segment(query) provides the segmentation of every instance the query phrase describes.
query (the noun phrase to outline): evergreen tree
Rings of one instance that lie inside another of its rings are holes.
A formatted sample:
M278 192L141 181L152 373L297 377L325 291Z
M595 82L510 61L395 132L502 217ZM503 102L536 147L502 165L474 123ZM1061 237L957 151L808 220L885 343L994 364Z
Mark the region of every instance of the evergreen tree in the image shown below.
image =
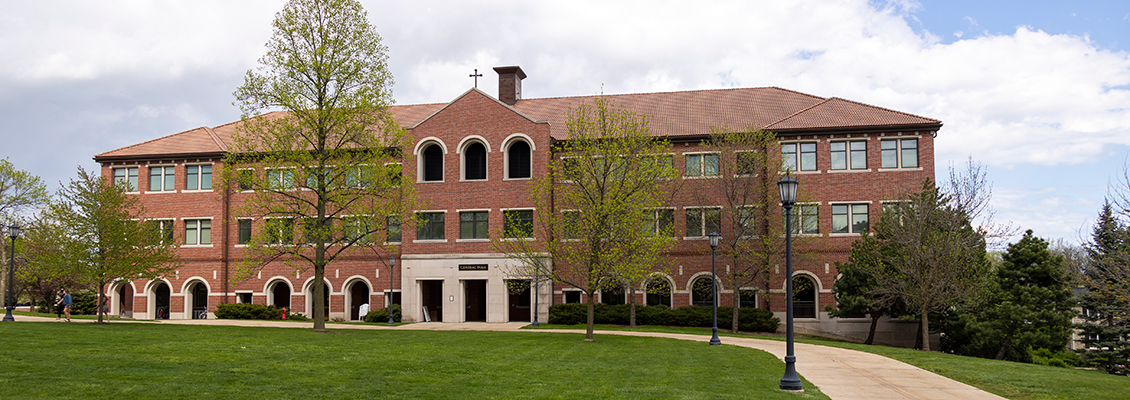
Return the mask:
M1112 206L1108 203L1103 206L1092 233L1092 240L1085 245L1092 263L1084 273L1085 293L1081 296L1082 316L1085 322L1079 325L1083 343L1088 349L1081 356L1084 363L1100 368L1110 373L1127 374L1127 367L1130 363L1130 343L1124 339L1130 338L1130 321L1127 317L1130 312L1130 276L1127 272L1130 265L1130 228L1116 215Z
M848 318L863 315L867 315L872 319L865 345L873 343L878 320L883 316L890 313L892 300L875 295L879 288L878 280L867 271L881 270L882 266L881 254L883 245L873 236L866 235L862 238L852 243L849 263L836 263L840 275L832 286L836 297L836 307L828 306L829 315L836 318Z

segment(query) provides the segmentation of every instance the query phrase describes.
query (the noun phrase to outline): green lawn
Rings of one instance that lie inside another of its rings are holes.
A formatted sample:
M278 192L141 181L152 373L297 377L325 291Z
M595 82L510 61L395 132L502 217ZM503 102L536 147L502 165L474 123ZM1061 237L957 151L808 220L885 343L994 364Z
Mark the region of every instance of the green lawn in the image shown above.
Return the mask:
M1011 399L1130 399L1130 377L1116 376L1097 371L1070 369L1004 361L1000 361L876 345L868 345L809 337L801 337L798 342L855 349L893 358ZM666 327L646 326L631 329L622 326L600 325L595 328L601 330L630 330L708 335L712 332L707 328ZM785 340L780 336L748 335L744 334L736 335L720 331L719 336L739 336L775 340ZM584 329L584 325L563 326L543 324L540 329Z
M768 353L731 346L710 347L702 343L666 339L600 336L596 342L582 342L583 334L557 334L496 332L367 331L351 330L325 335L305 329L257 328L118 323L103 325L21 322L0 324L0 398L366 398L736 398L827 399L807 381L805 394L784 393L776 390L784 365Z

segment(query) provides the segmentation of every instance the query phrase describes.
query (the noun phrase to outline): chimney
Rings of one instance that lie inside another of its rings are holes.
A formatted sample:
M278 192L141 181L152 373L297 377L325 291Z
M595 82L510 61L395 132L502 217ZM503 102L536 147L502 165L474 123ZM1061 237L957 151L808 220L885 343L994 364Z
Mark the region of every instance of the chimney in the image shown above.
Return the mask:
M503 67L497 67L493 68L499 75L498 81L499 85L498 98L503 103L513 106L517 101L521 99L521 83L522 79L526 78L526 75L519 66L507 66Z

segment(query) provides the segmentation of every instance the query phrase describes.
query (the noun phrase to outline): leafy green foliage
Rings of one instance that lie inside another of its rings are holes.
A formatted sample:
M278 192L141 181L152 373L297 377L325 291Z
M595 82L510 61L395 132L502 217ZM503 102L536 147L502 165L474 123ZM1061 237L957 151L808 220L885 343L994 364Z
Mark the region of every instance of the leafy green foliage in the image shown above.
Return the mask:
M592 104L584 104L571 110L567 116L568 139L556 143L552 153L560 157L549 161L549 175L535 180L531 187L531 195L537 211L534 221L536 235L547 239L534 241L505 240L506 234L494 235L492 245L519 263L508 272L515 278L535 280L546 278L583 290L591 308L596 292L603 287L635 288L658 269L665 267L667 250L676 243L669 230L656 223L656 210L670 203L675 187L677 173L670 156L670 143L651 136L646 117L615 107L610 99L596 96ZM593 313L589 312L587 340L592 340Z
M156 278L175 269L181 265L172 243L165 242L160 235L154 235L150 225L144 224L145 209L136 196L127 194L128 188L124 183L113 182L110 177L100 177L79 168L77 177L58 192L59 201L51 205L47 216L64 228L64 235L45 239L53 242L50 246L28 248L28 258L51 268L61 268L86 284L96 287L101 296L106 285L118 279ZM99 313L99 322L105 315Z
M1084 323L1079 325L1081 340L1088 349L1080 354L1084 364L1100 368L1109 373L1123 375L1130 375L1130 341L1125 340L1130 337L1130 227L1115 212L1113 207L1108 203L1103 208L1093 229L1091 241L1085 245L1091 260L1090 266L1084 274L1085 290L1081 297Z
M655 306L637 306L637 323L643 325L681 326L694 327L712 327L712 308L707 306L685 306L673 309L660 305ZM776 332L780 322L770 311L756 308L740 308L739 313L739 330L749 332ZM573 325L585 323L587 319L587 304L579 303L567 303L550 306L549 324ZM594 319L596 324L629 325L629 304L617 305L594 304ZM732 329L730 320L719 319L719 328ZM719 314L732 313L731 307L719 307Z
M865 344L873 344L878 320L885 315L890 315L897 302L897 298L878 296L874 294L880 291L879 281L868 271L882 271L884 246L873 235L865 234L862 238L852 243L848 263L836 263L840 276L833 284L836 300L835 307L827 306L830 316L837 318L850 318L868 315L872 320Z
M273 305L265 305L246 303L226 303L217 305L215 313L216 318L225 319L256 320L282 320L283 309L277 307Z
M247 256L237 277L247 277L270 262L283 262L300 272L312 268L315 281L323 280L326 265L341 255L365 251L388 254L393 251L383 246L389 233L385 217L405 215L412 185L400 185L401 149L406 148L406 135L389 114L393 80L387 64L387 50L361 5L355 0L292 0L277 14L273 24L274 31L258 69L249 71L234 96L244 115L225 159L221 179L224 186L249 191L235 211L238 215L263 217L261 225L252 228L252 237L245 250ZM324 330L324 285L314 285L314 330Z
M939 330L945 333L942 342L942 350L964 355L1024 362L1033 362L1032 350L1040 349L1055 352L1062 352L1070 338L1075 303L1067 275L1062 267L1063 258L1050 253L1047 241L1034 236L1029 229L1020 241L1010 245L994 275L989 295L984 304L961 309L953 313Z
M391 307L374 310L371 311L363 317L363 321L371 323L388 323L390 310L391 311L394 322L400 322L402 319L402 312L401 305L397 304L393 304Z

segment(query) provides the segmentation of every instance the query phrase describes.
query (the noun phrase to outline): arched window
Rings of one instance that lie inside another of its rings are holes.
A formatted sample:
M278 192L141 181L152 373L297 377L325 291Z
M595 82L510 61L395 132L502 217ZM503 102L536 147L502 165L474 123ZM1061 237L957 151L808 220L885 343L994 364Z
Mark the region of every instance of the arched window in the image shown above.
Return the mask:
M531 178L531 152L529 144L523 140L516 140L507 148L507 174L506 178L511 179Z
M485 146L479 142L474 142L467 145L463 152L464 180L483 180L487 179L487 152Z
M692 305L699 306L709 306L713 304L711 297L714 292L712 288L713 280L710 276L702 276L694 281L691 286L692 296Z
M671 300L672 286L667 279L660 277L655 277L648 281L645 287L646 291L646 305L651 306L658 305L671 306Z
M271 293L270 304L280 308L289 308L291 301L291 293L290 286L281 280L280 281L276 281L271 285L270 292Z
M423 170L422 181L443 181L444 177L444 169L443 150L438 144L428 144L422 152L422 158L421 166Z
M810 277L803 275L797 275L793 277L793 314L795 318L816 318L816 287L815 283Z

